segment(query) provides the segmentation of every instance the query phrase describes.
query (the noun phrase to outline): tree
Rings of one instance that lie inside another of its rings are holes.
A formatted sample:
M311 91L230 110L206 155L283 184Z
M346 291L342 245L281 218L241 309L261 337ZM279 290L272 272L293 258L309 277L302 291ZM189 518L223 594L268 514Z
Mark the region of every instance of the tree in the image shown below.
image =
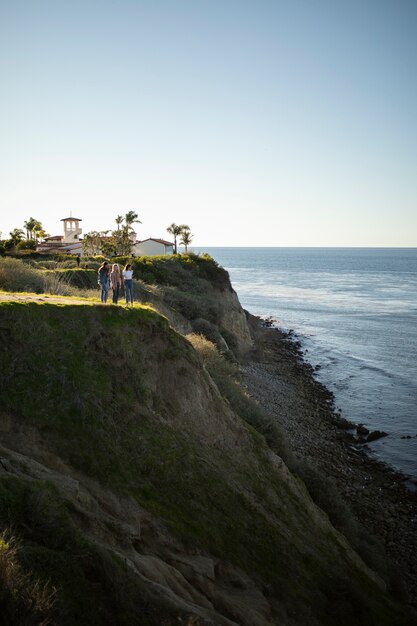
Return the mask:
M95 231L91 231L84 235L82 243L83 253L87 255L97 255L101 253L102 241L102 236L100 232Z
M22 229L16 228L9 233L10 237L9 239L4 241L4 249L8 251L11 251L15 249L18 243L22 241L24 238L24 232Z
M123 216L117 216L115 220L117 226L117 230L114 230L111 234L111 238L108 242L108 246L111 246L114 252L113 253L119 256L130 256L133 242L131 236L133 230L132 223L141 223L136 212L132 211L128 211L123 218Z
M28 250L36 250L36 243L34 239L24 239L20 241L19 241L16 246L16 251L21 252L19 251Z
M180 244L184 245L185 247L185 251L187 254L188 250L188 246L191 244L193 236L192 236L190 231L187 229L183 229L181 233Z
M13 243L13 245L15 245L24 238L24 232L22 229L16 228L9 233L10 235L10 239Z
M26 238L31 241L34 240L37 244L39 239L46 236L46 235L41 222L32 217L30 217L23 225L26 231Z
M35 240L36 244L37 244L39 239L46 236L46 234L44 230L41 222L37 220L33 220L35 221L35 223L33 227L33 236Z
M177 236L181 235L183 231L190 231L190 230L189 226L182 224L183 225L178 225L174 223L173 223L168 227L167 227L166 231L174 236L174 252L176 255L177 251Z
M125 224L128 229L129 233L133 230L132 225L134 223L140 223L142 222L138 219L138 215L134 211L131 211L127 212L124 218Z
M30 241L33 237L33 231L35 227L39 222L34 218L30 217L23 225L26 230L26 238Z
M127 225L124 225L121 230L113 231L112 235L113 243L114 241L115 253L119 256L130 256L132 252L132 246L133 242Z
M37 243L40 240L44 239L50 235L42 228L42 224L41 227L39 230L37 229L33 232L35 232L35 237Z

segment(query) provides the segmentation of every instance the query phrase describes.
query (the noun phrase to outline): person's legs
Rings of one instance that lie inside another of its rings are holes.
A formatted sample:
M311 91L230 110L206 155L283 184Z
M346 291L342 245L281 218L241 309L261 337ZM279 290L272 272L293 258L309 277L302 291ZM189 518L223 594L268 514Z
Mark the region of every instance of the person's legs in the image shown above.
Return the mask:
M131 279L129 287L130 295L130 301L133 305L133 282Z
M118 285L114 288L113 289L112 300L114 304L116 304L118 303L119 291L119 285L117 284Z
M102 289L102 293L103 297L102 298L102 302L106 303L107 302L109 287L109 283L107 282L108 283L103 283Z

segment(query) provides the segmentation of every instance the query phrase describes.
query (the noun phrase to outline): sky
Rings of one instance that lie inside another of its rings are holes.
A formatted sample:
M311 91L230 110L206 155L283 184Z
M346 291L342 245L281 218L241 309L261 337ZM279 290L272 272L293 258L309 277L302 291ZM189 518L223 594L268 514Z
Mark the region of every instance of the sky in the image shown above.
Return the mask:
M83 232L113 229L115 217L133 209L139 214L138 238L169 237L166 227L173 222L190 225L194 246L417 246L417 4L416 0L55 0L0 0L0 229L3 237L30 217L40 220L49 234L62 234L61 218L71 215L82 219Z

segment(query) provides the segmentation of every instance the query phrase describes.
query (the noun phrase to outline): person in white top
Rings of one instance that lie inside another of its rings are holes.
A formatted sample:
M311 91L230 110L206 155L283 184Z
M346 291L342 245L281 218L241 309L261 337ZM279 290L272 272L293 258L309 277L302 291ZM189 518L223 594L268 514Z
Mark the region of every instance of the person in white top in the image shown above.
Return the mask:
M122 273L123 274L124 284L125 290L126 304L129 305L129 303L133 304L133 272L131 264L126 264L126 265Z

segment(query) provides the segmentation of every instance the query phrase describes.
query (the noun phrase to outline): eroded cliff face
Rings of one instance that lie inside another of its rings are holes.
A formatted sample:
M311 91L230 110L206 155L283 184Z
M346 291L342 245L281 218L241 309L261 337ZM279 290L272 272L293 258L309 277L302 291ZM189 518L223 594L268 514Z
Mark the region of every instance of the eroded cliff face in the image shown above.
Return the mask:
M37 577L49 581L59 590L50 616L53 623L142 624L210 624L249 626L323 624L404 624L404 617L386 596L382 581L368 569L312 501L303 484L292 476L281 459L268 448L263 438L233 412L221 396L192 346L158 314L146 308L120 309L113 307L1 303L0 326L2 332L0 438L0 527L10 528L20 536L22 563ZM231 314L223 317L223 325L249 342L243 318L233 293Z
M163 282L156 287L144 284L140 298L144 301L150 301L155 308L168 318L173 327L184 334L194 331L202 334L215 343L222 352L230 351L237 357L245 356L253 345L245 314L231 285L228 273L209 256L189 254L178 257L147 259L145 264L141 259L134 264L136 278L146 280L151 276Z
M241 355L246 353L252 348L253 343L245 314L241 306L235 291L231 288L222 292L220 299L222 305L221 314L221 326L238 339L238 351Z

